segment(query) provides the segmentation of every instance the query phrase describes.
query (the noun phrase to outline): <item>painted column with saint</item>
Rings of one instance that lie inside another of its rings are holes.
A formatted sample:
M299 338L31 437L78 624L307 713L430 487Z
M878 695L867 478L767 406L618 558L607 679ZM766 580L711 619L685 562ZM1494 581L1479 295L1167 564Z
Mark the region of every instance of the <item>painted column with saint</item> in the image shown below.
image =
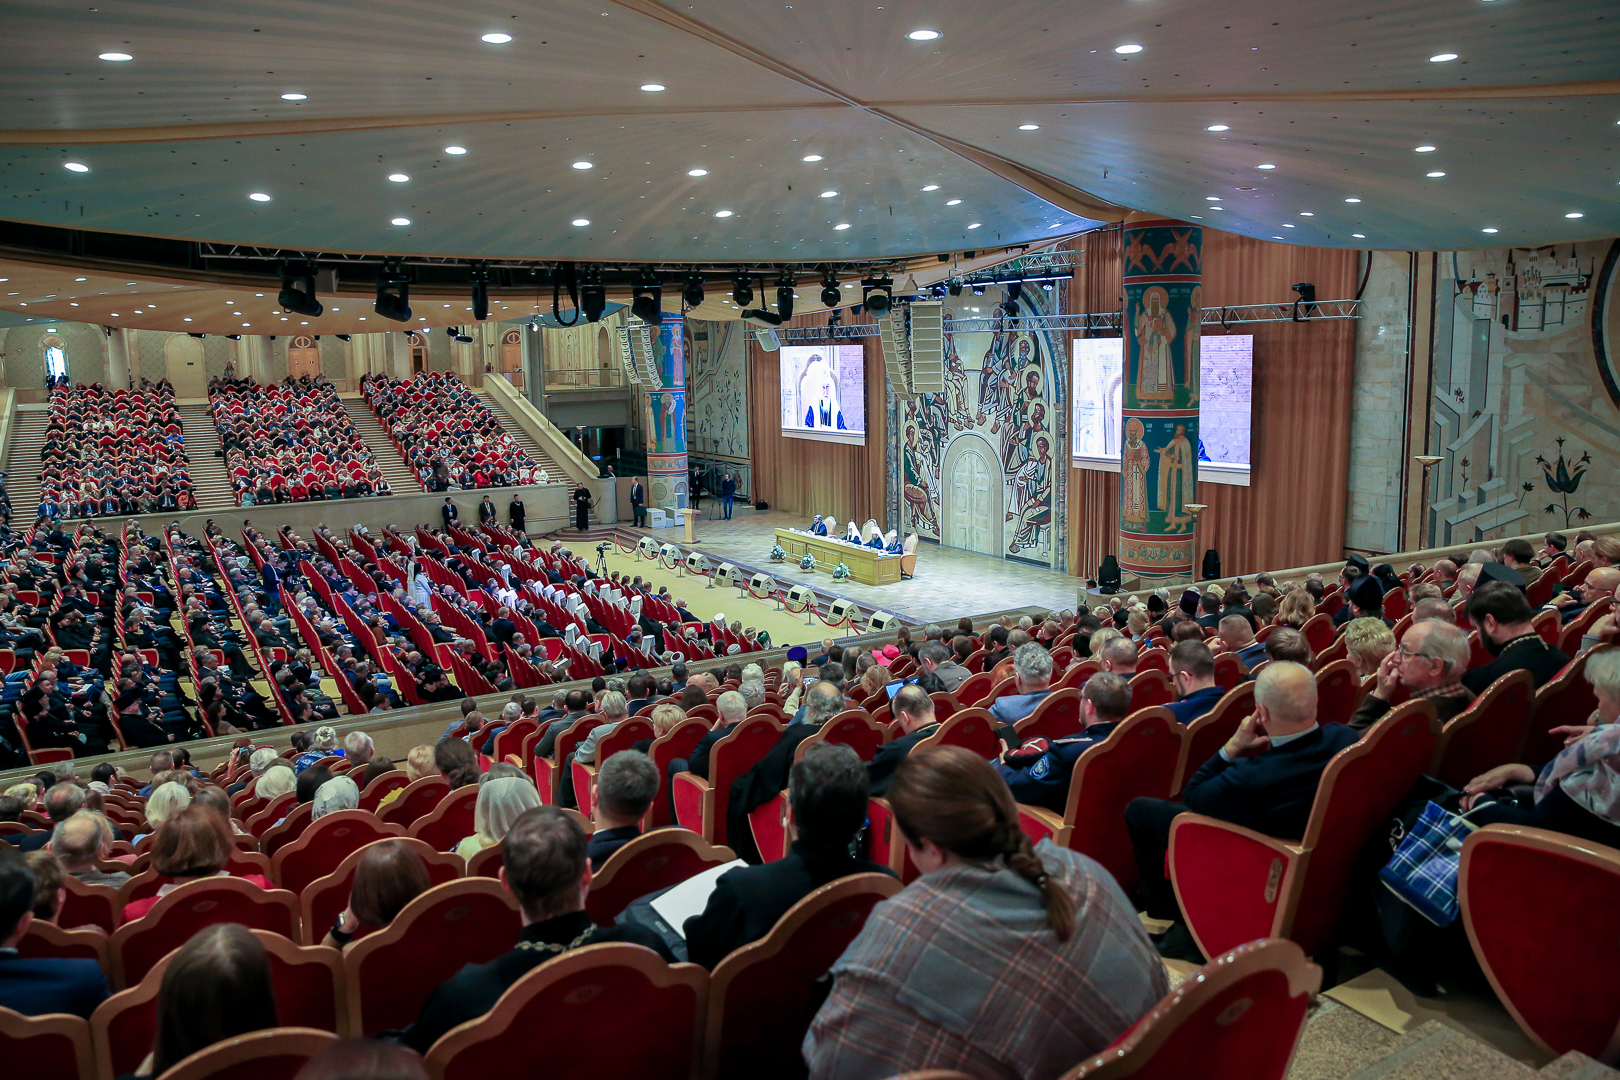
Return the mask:
M1199 323L1201 319L1201 227L1140 213L1127 218L1123 231L1124 344L1120 518L1117 557L1122 570L1145 578L1191 576L1194 558L1193 517L1185 505L1195 503L1199 412Z
M652 338L657 360L658 380L646 387L647 479L649 506L680 509L688 506L688 464L686 418L686 400L685 325L682 316L665 313Z

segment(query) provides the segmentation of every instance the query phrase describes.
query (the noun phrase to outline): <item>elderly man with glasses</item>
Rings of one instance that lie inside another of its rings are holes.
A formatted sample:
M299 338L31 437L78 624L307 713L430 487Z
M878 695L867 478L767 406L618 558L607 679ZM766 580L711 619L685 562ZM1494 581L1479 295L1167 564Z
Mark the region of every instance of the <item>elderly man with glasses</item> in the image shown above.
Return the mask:
M1383 659L1376 675L1376 685L1351 717L1350 726L1357 731L1368 729L1393 708L1397 687L1405 687L1410 697L1427 699L1434 705L1440 722L1445 723L1466 709L1476 696L1459 681L1469 660L1470 647L1466 636L1457 626L1435 619L1414 623L1406 632L1398 648Z

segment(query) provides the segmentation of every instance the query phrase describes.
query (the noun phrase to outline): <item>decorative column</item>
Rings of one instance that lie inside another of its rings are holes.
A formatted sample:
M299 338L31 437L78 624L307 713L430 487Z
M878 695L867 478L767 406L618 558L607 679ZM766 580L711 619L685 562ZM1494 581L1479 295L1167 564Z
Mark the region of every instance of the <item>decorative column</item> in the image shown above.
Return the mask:
M1123 571L1145 578L1192 577L1195 516L1187 506L1196 503L1199 402L1199 327L1201 319L1201 228L1174 220L1135 214L1126 219L1123 236L1124 340L1121 483L1118 561Z
M659 377L657 383L648 387L646 398L647 459L649 506L681 509L688 506L688 460L686 438L686 388L684 318L666 313L653 338Z
M120 328L114 330L107 338L108 351L107 380L109 387L116 389L127 389L131 387L130 358L132 354L138 357L138 347L132 348L133 340L138 332Z

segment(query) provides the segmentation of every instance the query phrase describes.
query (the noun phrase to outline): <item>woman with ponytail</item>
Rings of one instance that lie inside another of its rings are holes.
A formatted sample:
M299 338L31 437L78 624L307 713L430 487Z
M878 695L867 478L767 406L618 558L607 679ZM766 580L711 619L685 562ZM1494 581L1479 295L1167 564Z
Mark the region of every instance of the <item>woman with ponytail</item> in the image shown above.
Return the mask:
M988 763L962 747L943 746L912 754L897 768L888 796L907 849L923 876L872 912L862 931L833 967L834 986L805 1039L804 1054L812 1080L874 1080L913 1070L954 1069L987 1080L1051 1080L1106 1047L1157 1003L1169 989L1165 969L1121 887L1095 861L1046 841L1034 846L1018 826L1017 807L1006 784Z

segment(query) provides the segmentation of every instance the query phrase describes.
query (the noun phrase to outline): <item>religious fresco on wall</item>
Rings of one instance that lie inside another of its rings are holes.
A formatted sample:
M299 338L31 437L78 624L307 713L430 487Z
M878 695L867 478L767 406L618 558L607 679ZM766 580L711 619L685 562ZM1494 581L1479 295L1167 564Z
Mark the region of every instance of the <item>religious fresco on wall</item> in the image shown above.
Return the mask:
M694 322L688 364L688 399L689 449L695 453L747 458L749 454L749 376L746 326L734 321Z
M1463 543L1620 519L1620 476L1613 468L1620 446L1620 241L1604 240L1551 246L1440 253L1436 287L1431 452L1445 457L1433 470L1427 524L1437 545Z
M1054 558L1055 485L1066 458L1059 441L1059 421L1067 408L1060 335L1007 328L1002 320L1004 292L993 286L983 294L944 298L945 319L998 319L995 330L945 333L945 391L902 402L900 412L903 529L954 547L1051 565ZM1049 314L1051 294L1027 285L1019 302L1022 314Z

